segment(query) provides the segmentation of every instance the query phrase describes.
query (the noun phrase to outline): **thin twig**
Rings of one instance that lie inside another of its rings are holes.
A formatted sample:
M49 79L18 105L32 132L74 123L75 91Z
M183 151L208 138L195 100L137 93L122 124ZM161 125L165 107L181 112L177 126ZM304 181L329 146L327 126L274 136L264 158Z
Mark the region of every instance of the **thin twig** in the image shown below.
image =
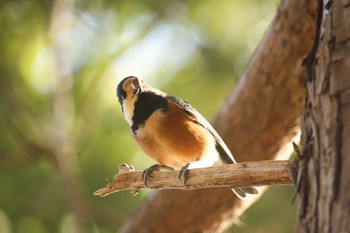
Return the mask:
M142 171L134 171L132 167L130 169L126 164L120 165L120 172L114 176L114 181L107 180L106 187L95 191L94 194L103 197L115 192L126 190L132 190L132 195L136 195L139 190L150 188L151 189L180 189L187 190L209 188L220 188L224 187L231 188L235 188L253 186L282 185L292 185L293 183L290 171L293 161L288 160L286 161L270 161L250 162L228 165L194 169L189 170L189 176L186 187L183 181L179 179L179 171L155 171L148 180L148 187L146 187L142 178Z

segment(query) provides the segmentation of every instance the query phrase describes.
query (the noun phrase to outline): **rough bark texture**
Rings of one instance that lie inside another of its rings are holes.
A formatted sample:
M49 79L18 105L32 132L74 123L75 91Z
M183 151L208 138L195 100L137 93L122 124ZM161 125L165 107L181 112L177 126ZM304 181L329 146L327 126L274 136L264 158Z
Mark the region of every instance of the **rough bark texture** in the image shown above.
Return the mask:
M311 49L314 35L316 5L314 0L304 1L285 0L281 3L276 16L242 75L238 85L228 98L225 104L212 123L233 153L238 162L256 160L265 160L279 158L287 158L290 153L282 153L295 135L297 126L303 109L305 75L301 63ZM170 190L158 191L151 194L145 201L132 215L119 232L219 232L228 227L244 210L247 206L253 202L254 198L243 202L234 196L230 190L224 189L205 189L192 191Z
M301 177L298 190L300 198L299 209L299 219L296 232L350 232L350 172L346 169L350 169L350 1L325 1L319 0L317 30L313 49L305 61L308 73L306 108L303 123L303 151L300 164L299 177Z
M189 170L189 176L185 187L184 181L179 179L179 171L176 170L172 171L162 172L155 171L149 179L146 186L142 177L143 171L135 171L128 166L127 169L120 169L119 173L114 176L114 181L108 181L105 188L97 190L93 195L105 196L118 191L127 190L132 190L132 194L140 190L149 188L154 189L178 189L187 190L209 188L220 188L224 187L231 188L239 188L252 186L283 185L289 185L293 184L292 176L294 168L294 164L293 160L282 161L278 161L268 160L270 161L249 162L220 166L216 166Z

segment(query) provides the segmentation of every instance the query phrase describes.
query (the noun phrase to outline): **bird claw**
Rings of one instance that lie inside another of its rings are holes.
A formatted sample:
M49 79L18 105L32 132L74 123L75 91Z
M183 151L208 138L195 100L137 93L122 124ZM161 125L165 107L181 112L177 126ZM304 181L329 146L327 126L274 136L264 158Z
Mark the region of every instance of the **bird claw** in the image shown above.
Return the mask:
M145 186L149 188L148 184L147 183L149 177L153 178L151 177L153 177L152 174L154 171L159 171L160 169L158 164L154 164L156 165L153 165L143 171L142 176L142 178L144 181Z
M183 167L181 168L178 179L181 180L181 177L183 177L183 181L186 188L188 188L187 183L189 176L189 171L188 167L190 166L190 163L188 163Z
M153 165L143 171L142 176L143 181L144 179L144 183L147 188L149 188L148 184L147 184L149 176L151 178L153 177L152 174L154 171L160 171L161 168L169 170L175 170L171 167L163 165L156 164L154 165Z

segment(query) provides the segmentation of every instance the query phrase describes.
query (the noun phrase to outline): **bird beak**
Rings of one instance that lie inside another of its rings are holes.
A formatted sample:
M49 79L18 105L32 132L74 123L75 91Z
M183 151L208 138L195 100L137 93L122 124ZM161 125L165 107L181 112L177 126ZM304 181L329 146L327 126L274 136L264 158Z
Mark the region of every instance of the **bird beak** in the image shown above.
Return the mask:
M139 78L135 78L131 83L131 87L133 95L137 95L142 92L143 92L142 83L142 82Z

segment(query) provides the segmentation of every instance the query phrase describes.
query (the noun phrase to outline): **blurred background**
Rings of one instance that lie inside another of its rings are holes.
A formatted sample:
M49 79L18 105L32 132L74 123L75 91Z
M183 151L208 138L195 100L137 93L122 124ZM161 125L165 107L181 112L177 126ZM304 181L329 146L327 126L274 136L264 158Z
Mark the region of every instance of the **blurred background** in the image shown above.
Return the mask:
M126 1L106 0L58 0L54 1L40 0L1 0L0 5L0 188L0 233L89 232L107 233L116 232L147 195L149 191L142 191L135 197L131 197L129 192L121 192L102 198L91 195L95 190L104 187L104 180L112 177L117 171L117 165L122 163L133 164L139 171L153 164L141 151L132 139L115 94L116 86L122 78L131 75L137 76L153 86L164 91L183 98L194 106L208 119L212 118L233 88L241 72L275 14L279 2L275 0L222 1L198 0L189 1L131 0ZM261 199L243 215L240 225L231 227L230 232L293 232L296 205L291 204L295 189L288 187L273 187L268 190Z

